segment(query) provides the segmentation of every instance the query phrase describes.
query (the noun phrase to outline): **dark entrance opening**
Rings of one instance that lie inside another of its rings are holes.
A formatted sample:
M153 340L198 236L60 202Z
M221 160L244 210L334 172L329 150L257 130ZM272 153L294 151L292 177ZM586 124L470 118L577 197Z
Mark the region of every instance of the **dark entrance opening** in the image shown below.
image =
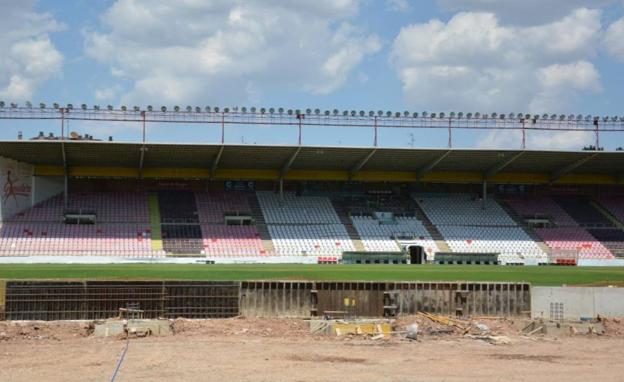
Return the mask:
M424 264L426 261L426 255L423 249L423 247L419 246L410 246L408 250L409 250L410 262L412 264Z

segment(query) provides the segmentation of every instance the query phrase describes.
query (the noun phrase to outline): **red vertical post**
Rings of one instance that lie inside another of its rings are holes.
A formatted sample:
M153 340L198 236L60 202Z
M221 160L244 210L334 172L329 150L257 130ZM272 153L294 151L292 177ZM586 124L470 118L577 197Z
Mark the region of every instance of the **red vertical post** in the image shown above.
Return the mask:
M448 148L452 148L452 122L451 118L449 118L448 129Z
M144 111L141 112L142 120L142 142L145 143L146 139L146 112Z
M378 143L378 131L377 120L377 116L375 116L374 119L374 147L377 147Z
M221 144L224 144L224 128L225 124L224 117L224 112L222 112L222 118L221 125L222 129L221 133Z
M595 125L596 127L595 131L596 139L596 150L599 150L599 141L600 143L599 136L599 121L596 121Z
M526 120L522 119L522 148L523 150L526 149L526 136L525 125L525 121Z
M61 113L61 140L64 140L64 108L62 108L60 109Z

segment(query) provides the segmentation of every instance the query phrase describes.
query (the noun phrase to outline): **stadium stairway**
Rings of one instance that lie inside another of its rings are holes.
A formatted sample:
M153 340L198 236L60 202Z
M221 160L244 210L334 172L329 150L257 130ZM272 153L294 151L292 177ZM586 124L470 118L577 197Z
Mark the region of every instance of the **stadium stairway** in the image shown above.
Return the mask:
M598 203L594 201L590 201L590 204L607 219L613 223L614 225L620 229L624 229L624 223L619 221L616 217Z
M366 250L363 244L360 236L354 226L352 221L349 216L348 212L340 202L332 200L332 205L338 216L341 222L344 226L350 239L353 243L356 251L364 252Z
M414 211L416 218L421 221L429 233L431 237L434 241L437 247L440 252L452 252L446 241L445 241L443 236L437 228L431 221L427 215L424 212L418 203L412 203L411 205Z
M161 221L161 225L162 241L164 250L170 253L181 254L200 254L204 249L201 228L199 224L195 194L193 192L179 191L174 192L170 191L162 191L158 193L158 204Z
M152 250L163 250L162 236L161 223L161 219L159 206L158 195L156 194L150 194L148 196L149 214L150 218L151 236L151 242Z
M510 206L503 200L495 198L497 202L507 214L507 215L511 217L518 226L522 228L525 233L531 238L544 253L550 253L551 249L530 227L528 227L523 218Z
M255 193L249 195L248 200L251 210L252 216L263 244L263 248L266 253L274 253L276 252L267 226L260 206Z

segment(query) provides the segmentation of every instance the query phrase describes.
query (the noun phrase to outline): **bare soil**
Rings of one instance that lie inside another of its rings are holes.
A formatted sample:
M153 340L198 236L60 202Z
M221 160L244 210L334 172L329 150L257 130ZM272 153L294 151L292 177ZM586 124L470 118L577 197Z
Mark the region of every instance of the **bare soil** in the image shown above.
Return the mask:
M404 317L396 321L398 331L416 321L424 334L416 342L398 335L388 340L374 340L363 337L331 337L309 334L307 324L304 320L272 319L176 320L171 323L175 332L174 336L125 339L92 337L90 322L0 322L0 381L109 381L127 343L128 348L116 381L343 381L448 381L602 381L621 381L624 371L624 325L617 321L606 321L604 335L566 335L559 337L521 336L509 320L478 320L489 326L493 335L509 337L509 345L494 345L485 341L464 336L459 329L450 331L421 317Z

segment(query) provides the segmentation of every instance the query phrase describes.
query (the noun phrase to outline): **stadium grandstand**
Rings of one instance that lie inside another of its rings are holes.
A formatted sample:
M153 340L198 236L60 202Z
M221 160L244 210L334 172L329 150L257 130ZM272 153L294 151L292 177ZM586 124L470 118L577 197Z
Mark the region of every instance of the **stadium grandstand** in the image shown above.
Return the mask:
M61 132L60 136L0 142L0 159L3 187L0 234L0 261L122 261L339 263L343 254L404 253L411 263L435 262L436 255L453 256L459 262L469 262L483 255L494 256L498 264L620 264L624 258L624 153L596 150L558 151L519 149L404 149L373 147L338 147L291 145L179 144L140 142L115 142ZM374 118L375 138L379 127L391 127L408 118L424 123L421 117L407 115L323 117L318 112L318 124L352 126L354 117L363 127ZM297 111L268 122L302 127L304 116ZM208 114L197 122L226 124L225 114L190 110L186 113ZM145 111L111 114L120 120L147 122ZM597 125L591 119L557 119L557 129L565 129L563 123ZM498 128L524 128L524 115L521 121L495 120ZM98 109L73 118L107 121ZM26 115L10 111L1 118L28 119ZM62 109L61 119L69 118L70 109ZM176 122L189 122L181 111ZM48 109L35 110L43 120ZM433 118L426 127L431 128L438 120ZM229 114L227 123L238 123Z

